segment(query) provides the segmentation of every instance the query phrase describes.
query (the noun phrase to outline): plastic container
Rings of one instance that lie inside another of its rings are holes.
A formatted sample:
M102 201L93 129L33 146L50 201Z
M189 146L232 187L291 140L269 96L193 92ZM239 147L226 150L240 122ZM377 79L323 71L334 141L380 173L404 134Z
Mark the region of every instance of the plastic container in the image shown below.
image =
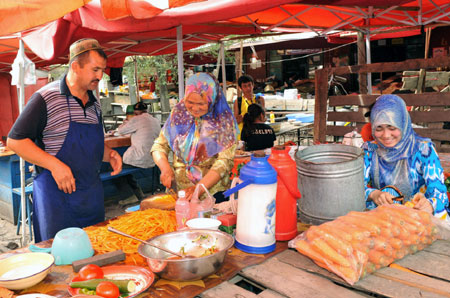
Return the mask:
M238 209L236 231L236 239L235 246L246 253L263 254L274 251L276 243L275 236L275 212L277 181L277 174L274 168L267 162L268 156L255 154L251 156L251 161L241 168L239 180L243 184L248 185L239 189L238 196Z
M185 195L185 191L181 190L178 193L178 198L175 205L176 218L177 226L177 230L181 229L186 228L186 223L190 218L190 204L188 200L187 202Z
M295 161L290 157L289 153L290 147L277 146L272 149L268 162L274 167L277 172L276 214L276 221L275 232L276 240L281 241L285 241L293 239L297 234L297 201L300 197L300 193L297 184L297 174Z
M190 229L203 229L218 230L219 227L221 223L219 220L210 218L194 218L187 221L186 224Z

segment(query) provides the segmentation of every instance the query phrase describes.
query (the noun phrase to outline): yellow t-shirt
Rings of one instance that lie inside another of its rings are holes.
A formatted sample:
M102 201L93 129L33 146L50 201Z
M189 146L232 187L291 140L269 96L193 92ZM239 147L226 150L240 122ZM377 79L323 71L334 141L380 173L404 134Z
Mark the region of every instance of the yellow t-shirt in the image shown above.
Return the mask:
M247 99L243 94L242 98L240 111L241 111L240 115L244 116L247 112L248 110L248 106L255 103L258 103L254 94L253 97L251 100ZM238 140L240 140L244 122L242 122L238 124L239 129Z

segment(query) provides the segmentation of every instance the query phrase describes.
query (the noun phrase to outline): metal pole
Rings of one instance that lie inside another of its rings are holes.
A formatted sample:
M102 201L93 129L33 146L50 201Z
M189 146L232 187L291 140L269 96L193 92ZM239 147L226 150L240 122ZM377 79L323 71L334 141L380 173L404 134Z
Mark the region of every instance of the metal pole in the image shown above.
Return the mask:
M370 32L367 32L365 37L366 51L366 62L367 64L371 64L371 56L370 37ZM372 93L372 86L371 73L367 73L367 86L368 92L367 94L371 95Z
M136 102L140 102L139 87L138 78L137 61L137 56L134 56L134 60L133 58L134 64L134 75L136 91Z
M183 51L183 40L182 27L181 25L177 27L177 52L178 72L178 80L179 98L180 100L184 98L184 72Z
M21 210L22 232L22 246L26 246L27 243L26 238L26 212L27 204L26 206L25 183L25 162L23 158L20 158L20 170L21 192ZM20 39L19 53L21 58L19 66L19 113L22 113L24 107L25 101L25 92L24 88L25 86L24 81L25 71L24 66L25 61L24 56L24 44L22 39Z
M220 45L220 49L222 64L222 76L223 90L226 98L227 92L226 76L225 61L225 51L223 42L221 42Z

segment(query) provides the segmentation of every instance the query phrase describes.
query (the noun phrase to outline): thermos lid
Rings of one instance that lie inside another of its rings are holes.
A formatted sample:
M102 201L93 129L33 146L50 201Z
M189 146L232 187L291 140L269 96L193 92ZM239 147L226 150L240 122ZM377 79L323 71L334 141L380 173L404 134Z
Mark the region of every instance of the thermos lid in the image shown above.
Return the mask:
M277 182L277 172L268 161L269 156L264 156L260 157L261 155L257 154L253 154L250 161L241 168L239 177L241 181L252 180L254 184L272 184Z

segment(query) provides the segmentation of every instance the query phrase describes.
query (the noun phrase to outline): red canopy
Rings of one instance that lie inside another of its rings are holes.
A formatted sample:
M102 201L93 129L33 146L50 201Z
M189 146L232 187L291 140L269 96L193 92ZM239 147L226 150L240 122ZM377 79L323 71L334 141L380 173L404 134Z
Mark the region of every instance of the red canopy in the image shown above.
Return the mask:
M83 6L92 0L66 0L62 1L48 0L23 0L19 1L5 0L0 0L0 32L4 35L22 31L44 24L62 17L67 14ZM108 20L115 20L131 16L137 19L147 19L161 13L166 9L178 7L194 2L207 1L205 0L169 0L165 1L155 0L100 0L101 4L102 16Z

